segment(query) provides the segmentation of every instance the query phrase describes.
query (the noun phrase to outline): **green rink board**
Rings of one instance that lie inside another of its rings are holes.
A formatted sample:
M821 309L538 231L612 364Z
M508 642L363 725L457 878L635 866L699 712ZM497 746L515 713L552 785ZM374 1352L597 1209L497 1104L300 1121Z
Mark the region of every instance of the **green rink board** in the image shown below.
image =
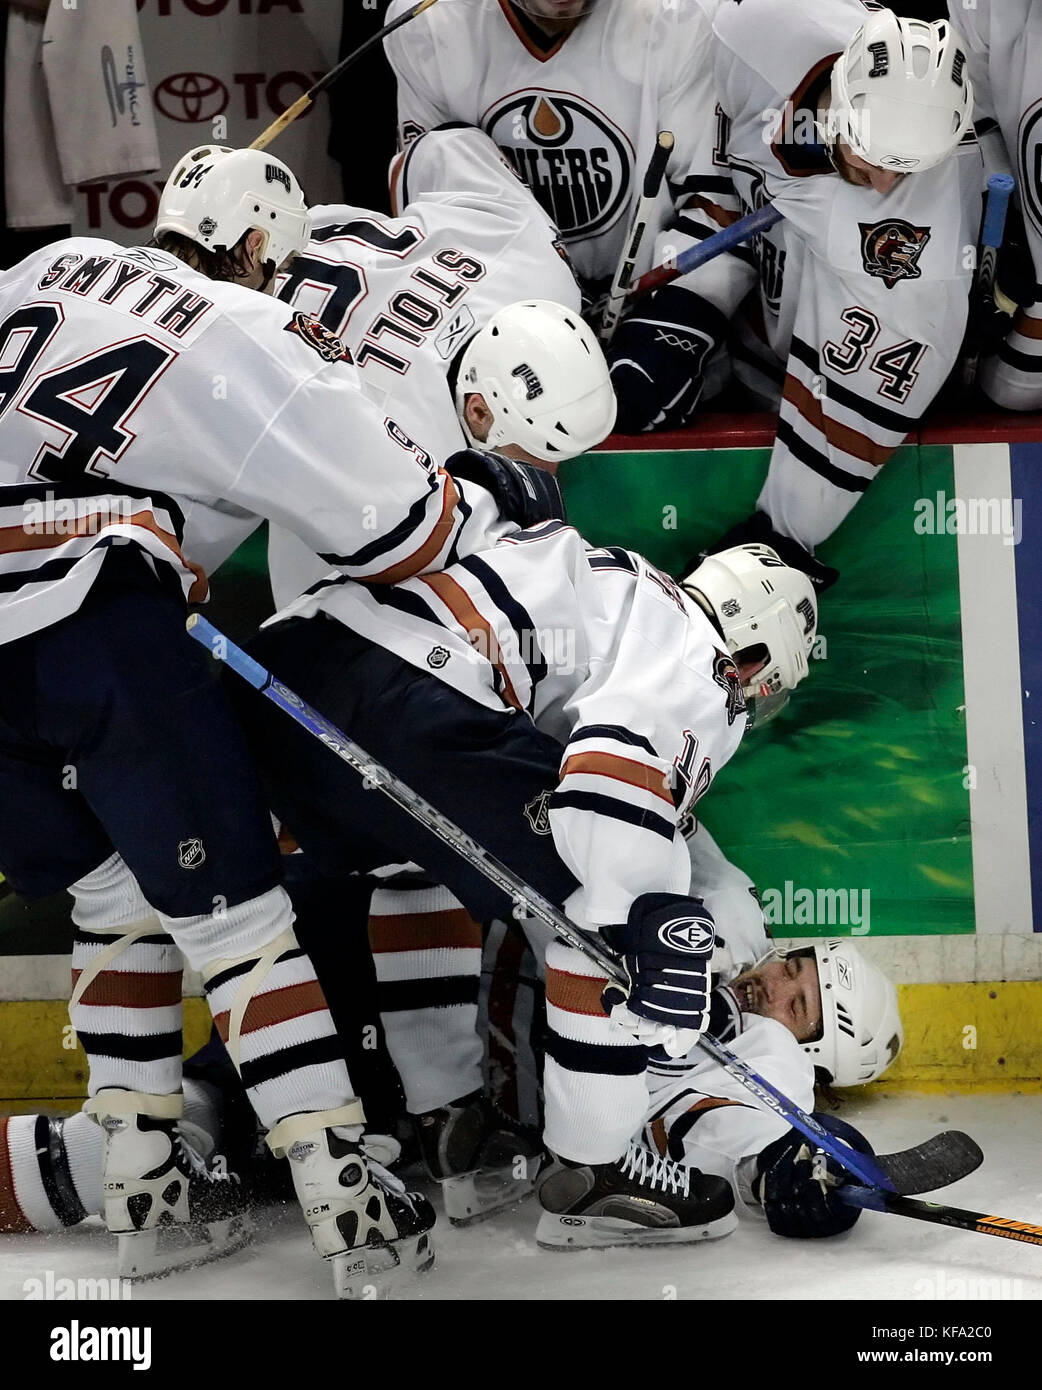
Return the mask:
M722 847L765 892L775 935L863 934L866 919L872 935L971 933L974 929L969 800L963 777L967 759L956 537L917 535L913 529L915 499L955 493L951 447L908 447L897 453L819 555L842 572L840 583L821 600L822 650L802 688L772 726L748 736L732 761L717 777L699 812ZM616 453L587 456L562 467L562 480L572 522L592 543L626 545L678 576L691 555L753 509L768 464L768 450ZM862 897L834 897L832 921L801 908L800 889L857 891ZM842 919L844 902L863 920L854 928Z

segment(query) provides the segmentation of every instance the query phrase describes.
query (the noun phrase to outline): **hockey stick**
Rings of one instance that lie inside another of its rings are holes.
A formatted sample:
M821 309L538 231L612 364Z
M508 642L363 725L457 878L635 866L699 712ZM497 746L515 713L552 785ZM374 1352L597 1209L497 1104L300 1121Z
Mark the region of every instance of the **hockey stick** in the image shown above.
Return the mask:
M319 94L328 89L349 67L377 45L390 33L407 23L434 4L437 0L420 0L414 6L368 39L344 58L270 124L252 143L249 148L263 150L290 124L308 109Z
M1010 174L999 173L989 177L982 235L982 248L980 262L971 295L971 327L975 340L963 363L963 385L972 386L976 381L981 354L980 333L974 329L975 321L994 304L996 286L997 256L1003 242L1010 200L1015 188L1015 181Z
M525 913L540 919L568 944L581 952L613 982L629 986L616 958L495 857L369 755L204 618L194 613L186 622L190 635L321 742L362 776L364 787L378 789L511 898L515 915ZM767 1108L783 1118L867 1186L882 1188L891 1193L931 1190L952 1181L978 1165L982 1156L972 1140L956 1131L936 1136L924 1145L897 1155L869 1157L842 1143L711 1036L702 1033L697 1045L751 1092Z
M645 174L642 194L637 203L626 242L623 247L616 273L610 289L599 332L602 344L606 345L610 343L618 326L640 249L659 194L669 158L675 143L672 132L663 131L658 134L656 146Z
M742 218L679 255L674 264L664 264L647 271L628 290L627 299L643 295L684 275L767 230L781 220L783 215L772 204L768 205Z
M887 1193L850 1184L837 1188L836 1193L844 1204L854 1207L898 1215L959 1229L1042 1246L1042 1226L1009 1218L983 1214L941 1204L917 1200L908 1196Z

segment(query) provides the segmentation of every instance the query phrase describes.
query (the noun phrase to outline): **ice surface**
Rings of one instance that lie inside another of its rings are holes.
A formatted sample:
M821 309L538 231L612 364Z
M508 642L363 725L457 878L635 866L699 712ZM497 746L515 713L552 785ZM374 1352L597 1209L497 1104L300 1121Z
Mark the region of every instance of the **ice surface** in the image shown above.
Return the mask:
M533 1240L539 1207L531 1198L522 1207L467 1230L438 1226L436 1267L397 1297L420 1300L569 1300L754 1299L1035 1300L1042 1298L1042 1248L867 1211L849 1235L824 1242L799 1242L773 1237L762 1222L743 1220L738 1231L725 1240L688 1247L560 1253L540 1252ZM1042 1223L1042 1094L926 1097L884 1096L843 1106L842 1116L863 1129L881 1152L906 1148L945 1128L964 1129L980 1142L987 1159L978 1172L944 1190L942 1201L976 1211ZM329 1272L314 1255L299 1213L289 1210L278 1214L250 1248L217 1263L133 1288L133 1301L195 1299L329 1299ZM26 1279L97 1278L115 1276L115 1242L94 1223L56 1236L0 1236L0 1299L24 1299Z

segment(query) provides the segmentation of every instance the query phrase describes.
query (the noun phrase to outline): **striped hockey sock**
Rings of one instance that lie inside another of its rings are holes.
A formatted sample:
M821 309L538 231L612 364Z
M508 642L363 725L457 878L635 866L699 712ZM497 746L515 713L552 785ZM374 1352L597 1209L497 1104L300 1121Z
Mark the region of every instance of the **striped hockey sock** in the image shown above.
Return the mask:
M0 1118L0 1233L55 1232L101 1212L101 1175L104 1132L86 1114L76 1114L61 1120L33 1114Z
M648 1052L607 1016L600 1001L606 979L584 954L555 941L547 948L546 993L548 1033L544 1071L545 1111L544 1142L553 1153L575 1162L596 1164L613 1162L625 1153L629 1139L639 1130L649 1101L645 1077Z
M482 929L448 890L421 882L414 887L403 884L375 889L370 908L369 933L378 983L378 1001L388 1050L399 1073L411 1113L420 1114L453 1102L481 1087L483 1048L476 1027L481 964Z
M236 1064L248 1096L263 1126L269 1129L287 1115L337 1110L352 1093L342 1048L311 960L289 931L280 941L281 949L253 989L248 978L264 960L260 953L225 966L204 982L217 1031ZM235 1012L241 1014L237 1052L233 1037Z

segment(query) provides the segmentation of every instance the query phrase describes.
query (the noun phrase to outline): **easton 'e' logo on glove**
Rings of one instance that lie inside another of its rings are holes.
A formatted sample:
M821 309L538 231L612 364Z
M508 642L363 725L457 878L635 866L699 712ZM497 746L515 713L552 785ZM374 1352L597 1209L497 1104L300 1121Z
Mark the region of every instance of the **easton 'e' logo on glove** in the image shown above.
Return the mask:
M703 906L698 916L688 916L676 917L664 923L658 930L659 941L667 948L689 954L700 955L712 954L715 938L713 919Z
M626 925L604 927L600 933L608 946L619 953L628 984L608 984L601 1000L614 1021L647 1046L662 1046L672 1057L684 1056L709 1024L710 964L715 942L715 929L712 915L700 899L665 893L643 894L632 903Z

